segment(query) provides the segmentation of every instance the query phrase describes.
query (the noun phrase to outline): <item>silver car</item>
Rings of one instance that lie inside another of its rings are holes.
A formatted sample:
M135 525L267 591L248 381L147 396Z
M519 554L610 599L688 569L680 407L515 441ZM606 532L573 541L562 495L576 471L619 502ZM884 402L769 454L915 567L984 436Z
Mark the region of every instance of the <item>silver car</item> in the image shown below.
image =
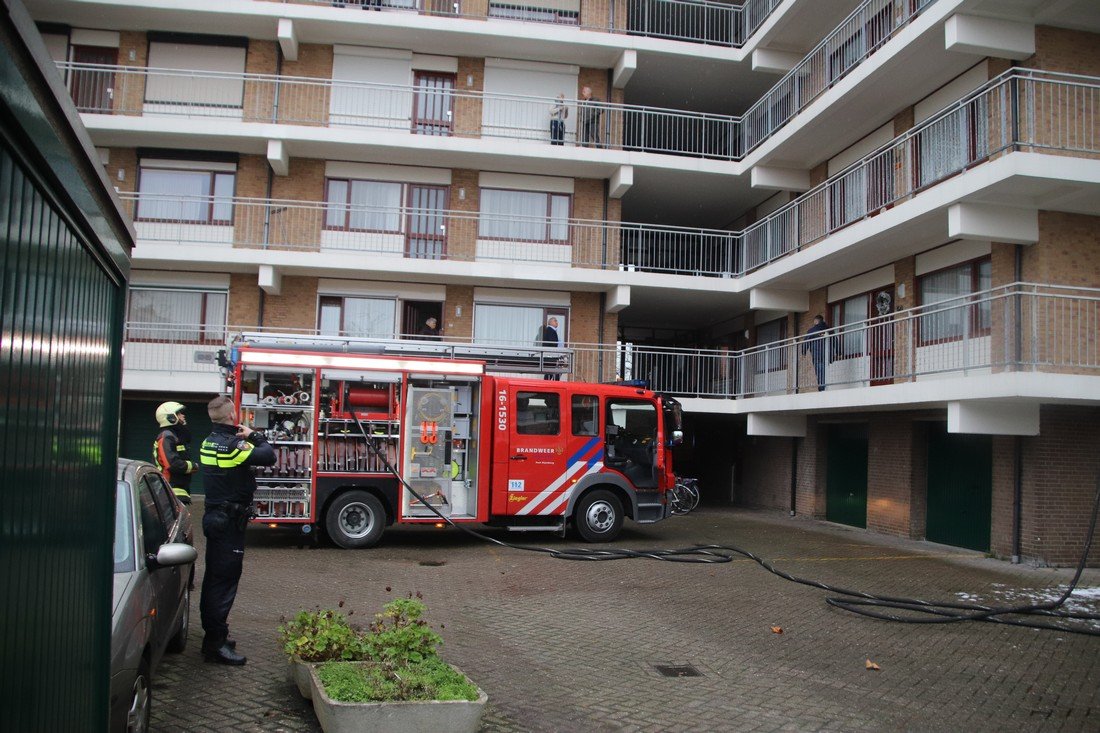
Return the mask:
M163 478L151 464L119 458L117 475L114 541L114 570L111 665L111 731L143 732L149 729L152 677L165 651L182 652L186 646L190 619L190 597L196 551L193 546L192 521L187 508L180 503Z

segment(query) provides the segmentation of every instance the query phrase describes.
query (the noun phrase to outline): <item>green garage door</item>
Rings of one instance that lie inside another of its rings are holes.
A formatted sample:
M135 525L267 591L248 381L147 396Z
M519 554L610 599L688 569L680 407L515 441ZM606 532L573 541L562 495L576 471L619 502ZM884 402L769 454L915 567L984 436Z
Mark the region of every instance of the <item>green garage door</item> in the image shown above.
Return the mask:
M159 399L133 398L124 398L122 406L119 448L120 457L143 460L151 462L153 458L153 443L160 429L155 421L155 411L158 405L171 398L167 396ZM206 400L196 402L184 400L177 400L186 406L186 414L189 428L192 434L191 449L193 460L198 461L199 448L202 441L211 432L211 423L208 416ZM202 488L201 473L197 473L192 476L191 493L204 493Z
M829 425L827 431L826 502L826 520L862 528L866 528L867 504L868 449L867 425Z
M948 434L946 423L936 423L930 429L928 447L926 538L930 541L977 550L989 551L990 543L992 478L992 436Z

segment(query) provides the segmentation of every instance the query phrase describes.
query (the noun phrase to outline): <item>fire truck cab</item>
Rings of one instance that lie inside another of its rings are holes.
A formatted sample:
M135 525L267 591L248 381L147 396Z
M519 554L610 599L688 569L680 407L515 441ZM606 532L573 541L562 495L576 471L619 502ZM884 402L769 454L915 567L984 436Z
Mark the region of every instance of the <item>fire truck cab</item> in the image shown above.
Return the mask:
M681 441L680 410L676 401L640 387L512 377L487 373L484 361L364 352L381 350L370 344L356 346L361 353L332 350L334 344L290 337L273 342L268 338L235 343L228 362L233 394L246 424L265 433L278 454L276 466L258 469L254 509L257 523L275 526L296 523L307 533L320 528L341 548L370 547L379 541L387 525L410 523L480 523L524 531L564 531L571 527L586 542L611 541L620 533L625 517L640 523L658 522L670 515L665 494L675 483L670 449Z

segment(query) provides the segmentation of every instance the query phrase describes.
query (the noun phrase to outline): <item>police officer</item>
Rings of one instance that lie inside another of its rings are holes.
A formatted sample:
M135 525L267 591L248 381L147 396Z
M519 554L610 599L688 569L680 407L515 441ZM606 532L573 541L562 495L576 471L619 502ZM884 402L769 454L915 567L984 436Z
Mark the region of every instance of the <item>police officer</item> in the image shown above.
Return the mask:
M203 529L206 540L205 565L200 604L201 621L205 634L202 650L205 661L231 665L244 665L247 658L235 652L235 642L229 639L227 620L234 601L243 566L246 525L250 517L256 482L251 467L273 465L276 461L274 450L263 435L240 424L233 402L229 397L222 395L212 399L207 408L214 430L202 443L200 457L206 494Z
M170 401L158 405L155 414L158 425L162 428L155 439L153 449L153 461L178 498L185 504L192 503L189 491L192 474L198 470L198 465L191 460L190 447L192 436L186 424L185 406L177 402Z

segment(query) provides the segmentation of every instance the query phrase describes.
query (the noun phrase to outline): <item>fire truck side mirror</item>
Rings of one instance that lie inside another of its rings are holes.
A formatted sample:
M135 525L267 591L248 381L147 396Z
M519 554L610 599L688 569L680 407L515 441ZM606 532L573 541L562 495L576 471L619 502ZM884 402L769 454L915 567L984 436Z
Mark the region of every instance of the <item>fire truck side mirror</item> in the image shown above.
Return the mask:
M671 432L671 436L668 441L668 447L676 447L681 445L683 441L683 431L676 429Z

